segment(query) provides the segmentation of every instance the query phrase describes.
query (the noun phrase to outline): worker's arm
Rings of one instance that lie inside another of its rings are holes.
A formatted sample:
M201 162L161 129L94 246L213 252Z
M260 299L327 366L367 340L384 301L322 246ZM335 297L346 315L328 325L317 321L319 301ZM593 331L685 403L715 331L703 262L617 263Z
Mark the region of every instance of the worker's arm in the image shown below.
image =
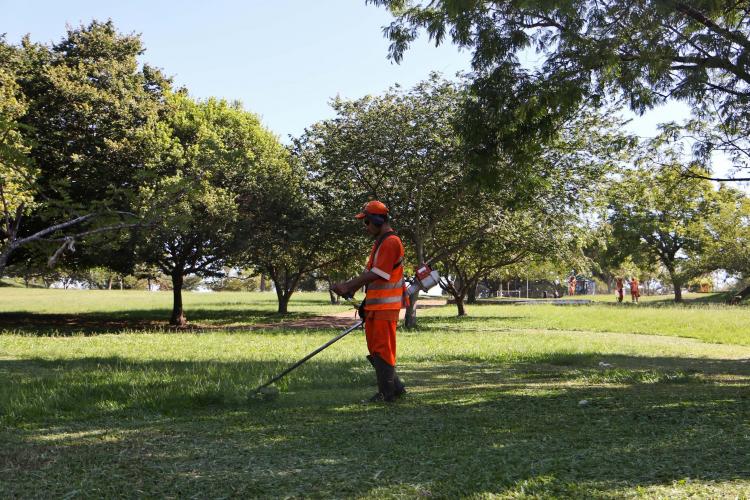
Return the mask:
M358 276L348 281L335 284L330 288L337 294L343 296L349 296L353 294L362 287L371 282L381 278L380 276L371 271L366 271Z

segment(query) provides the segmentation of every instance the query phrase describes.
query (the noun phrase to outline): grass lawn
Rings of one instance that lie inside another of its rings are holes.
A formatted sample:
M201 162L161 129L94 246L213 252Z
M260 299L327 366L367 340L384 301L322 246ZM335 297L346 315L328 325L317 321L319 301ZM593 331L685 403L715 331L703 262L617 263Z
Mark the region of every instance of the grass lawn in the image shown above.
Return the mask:
M362 405L357 402L374 392L374 377L365 359L363 332L357 330L281 381L281 396L275 401L246 400L248 390L332 337L337 331L242 331L173 332L130 327L142 319L154 322L168 315L170 295L165 293L56 291L3 288L0 297L0 497L355 497L361 498L491 497L750 497L750 309L714 305L570 306L468 306L469 318L454 318L455 307L420 311L420 328L399 334L399 370L410 392L394 405ZM185 294L187 318L202 324L240 326L277 321L273 294ZM291 299L294 317L346 310L326 303L326 294L301 294ZM125 333L118 331L115 321L124 318Z

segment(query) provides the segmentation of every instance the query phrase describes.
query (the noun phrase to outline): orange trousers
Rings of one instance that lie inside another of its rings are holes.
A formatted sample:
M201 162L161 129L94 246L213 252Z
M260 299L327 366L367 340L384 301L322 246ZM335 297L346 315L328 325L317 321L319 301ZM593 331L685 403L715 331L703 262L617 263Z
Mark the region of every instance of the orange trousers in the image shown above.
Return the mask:
M393 321L369 318L369 314L365 321L365 332L368 350L371 355L377 355L391 366L395 366L396 362L396 333L397 321Z

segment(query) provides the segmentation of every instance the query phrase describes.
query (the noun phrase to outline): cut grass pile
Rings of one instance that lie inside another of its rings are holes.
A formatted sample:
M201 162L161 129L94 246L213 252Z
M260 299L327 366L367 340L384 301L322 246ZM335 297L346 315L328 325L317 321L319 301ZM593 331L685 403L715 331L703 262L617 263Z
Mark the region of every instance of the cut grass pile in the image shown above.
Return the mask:
M0 340L0 497L110 497L114 496L197 497L529 497L747 497L750 493L750 349L740 330L725 332L748 309L695 309L692 321L711 317L715 336L706 328L700 341L677 321L691 308L659 308L667 319L638 322L629 314L650 314L646 308L522 306L470 307L471 318L454 319L454 308L423 311L420 330L399 333L399 369L410 394L393 406L358 404L374 391L374 378L365 359L362 331L351 334L281 381L279 399L270 402L246 401L247 391L334 336L336 331L231 331L45 336L11 334L8 327ZM58 315L66 307L42 290L35 305L8 295L18 289L0 290L1 308ZM92 294L75 292L80 314L109 315L126 309ZM221 309L216 294L189 294L193 310ZM300 314L327 308L321 293L292 304ZM252 302L258 295L236 294L251 310L274 311L273 305ZM146 300L135 291L132 301Z

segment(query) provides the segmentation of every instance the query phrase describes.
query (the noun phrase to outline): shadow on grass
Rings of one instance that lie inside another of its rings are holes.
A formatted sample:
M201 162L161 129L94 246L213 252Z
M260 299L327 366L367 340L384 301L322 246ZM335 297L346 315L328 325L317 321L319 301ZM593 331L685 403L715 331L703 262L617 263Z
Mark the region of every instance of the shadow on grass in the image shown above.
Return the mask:
M440 363L407 359L399 369L411 392L394 406L352 404L373 389L373 376L365 362L311 362L289 376L279 400L246 404L243 396L256 382L285 367L284 363L136 362L115 358L49 361L36 359L0 361L4 430L0 466L9 473L0 489L10 498L32 490L66 494L83 484L103 497L135 489L158 497L178 492L183 496L413 496L463 497L483 494L557 496L621 496L622 488L681 484L686 478L695 481L746 481L750 476L747 464L750 365L741 361L606 356L613 370L594 368L590 356L549 354L530 357L515 363L476 363L460 357Z
M119 333L125 331L174 331L167 323L172 310L145 309L141 310L129 310L106 313L42 314L23 312L0 312L0 329L18 333L43 336L61 334L81 333L87 335L107 333ZM313 313L294 312L283 315L273 311L249 309L223 309L195 308L186 312L188 319L188 330L221 327L231 325L241 328L264 324L270 324L315 317Z

